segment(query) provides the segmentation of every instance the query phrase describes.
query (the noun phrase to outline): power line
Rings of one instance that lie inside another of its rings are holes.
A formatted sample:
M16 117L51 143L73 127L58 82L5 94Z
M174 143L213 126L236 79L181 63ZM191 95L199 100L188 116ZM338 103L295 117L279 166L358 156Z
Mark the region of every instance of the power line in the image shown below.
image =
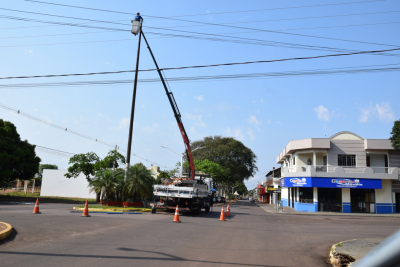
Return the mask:
M90 140L95 141L101 144L106 145L110 147L114 147L114 146L99 139L90 137L86 135L68 129L62 126L57 125L41 119L28 114L20 111L20 110L15 109L0 103L0 108L10 111L36 121L58 129L67 132L71 133L80 137L82 137ZM155 162L142 157L136 154L132 154L136 157L147 161L151 163L154 163L160 166L163 166L168 168L167 166L161 165ZM119 149L122 151L127 152L121 149Z
M269 60L257 61L242 62L236 63L225 63L205 65L199 65L179 67L162 68L159 70L177 70L197 68L202 68L222 66L244 65L251 64L268 63L289 61L298 60L303 60L323 58L332 57L346 56L368 54L372 54L376 53L396 51L400 50L400 48L394 48L392 49L379 50L371 51L360 51L348 53L337 54L321 55L317 56L303 57L289 58ZM78 76L94 75L105 74L111 74L124 73L135 72L135 70L123 70L125 71L102 72L86 73L70 74L48 75L26 76L2 77L0 79L10 79L31 78L57 77ZM145 70L140 70L141 72L154 71L157 69L147 69Z
M263 9L249 10L235 11L219 12L217 13L199 14L184 15L172 16L169 17L180 17L195 16L214 15L219 14L236 13L253 12L258 11L277 10L286 9L307 8L312 7L331 6L338 5L357 4L375 2L381 2L386 0L370 0L368 1L349 2L339 3L327 4L317 5L301 6L287 7L275 8ZM24 0L30 2L34 2L44 4L63 6L67 7L84 9L98 11L114 13L132 15L136 15L135 13L131 13L118 11L105 10L101 9L92 8L77 6L61 4L41 1L29 0Z
M169 31L173 31L206 35L217 36L226 38L230 38L242 40L249 40L262 42L266 43L262 45L273 44L278 44L282 47L283 45L290 46L289 48L297 48L317 50L322 50L320 49L316 49L317 46L306 45L281 42L267 41L263 40L246 38L242 37L226 36L215 34L204 33L194 32L179 30L175 30L166 28L148 27L148 28L168 30ZM73 43L52 43L50 44L23 45L1 46L4 47L12 47L29 46L50 45L69 44ZM100 23L104 22L109 23L113 23L115 22L100 21L89 19L80 18L72 17L66 17L73 19L95 21ZM166 35L163 36L176 37L181 37L190 38L201 39L200 37L186 36L182 35L176 36L178 35L170 35L172 34ZM34 12L27 12L28 13L32 13L51 16L61 17L65 18L65 16L60 16L51 14L47 14ZM9 19L24 20L30 20L32 19L17 17L4 17ZM67 27L68 26L86 27L78 24L67 23ZM76 43L80 43L101 42L109 42L107 41L86 41L84 42L73 42ZM59 24L61 22L45 21L39 21L45 23L52 23ZM345 51L347 49L332 48L328 49L336 49L336 51ZM219 41L223 41L220 39L206 39L208 40ZM115 24L127 25L131 24L117 23ZM25 12L27 11L23 11L14 10L12 11ZM164 35L161 33L152 33L155 34ZM94 27L103 29L105 28L99 27ZM92 25L88 27L93 28ZM322 49L326 51L325 47ZM117 29L120 31L123 29ZM115 41L114 39L109 41ZM128 31L127 29L123 31ZM63 25L65 23L61 23ZM352 50L347 50L348 51Z
M307 49L316 50L322 50L317 48L318 46L305 45L281 42L268 41L256 39L230 36L214 34L194 32L185 31L166 28L149 27L147 28L159 29L189 33L199 34L203 35L220 36L227 38L231 38L243 40L249 40L263 42L265 43L261 45L266 45L279 44L282 48L282 44L287 48ZM109 23L123 25L131 25L124 23L117 23L109 21L101 21L89 19L63 16L45 13L31 12L18 10L8 9L7 10L17 11L15 12L32 13L42 15L82 20L93 21L101 23ZM43 23L52 23L65 25L69 26L86 27L79 24L65 23L49 21L39 21ZM1 47L12 47L29 46L50 45L69 44L73 43L53 43L51 44L22 45L4 46ZM325 52L327 48L330 50L337 51L356 51L344 49L327 47L322 47ZM26 20L32 20L32 19L16 17L12 17L2 16L9 19ZM82 43L103 42L116 41L114 40L109 40L105 41L96 41L74 42L75 43ZM190 38L201 39L201 37L186 36L182 35L176 36L176 35L172 37L181 37ZM206 40L219 41L224 41L219 39L208 39ZM95 28L108 29L112 29L110 28L95 27ZM163 35L162 33L152 33L157 34ZM123 29L115 29L120 31ZM88 27L93 28L93 25ZM165 36L173 36L171 35L164 35ZM387 55L386 53L381 55ZM392 57L393 55L388 54ZM243 43L242 41L238 43ZM248 42L244 44L249 44Z
M115 146L108 143L97 138L90 137L81 133L71 130L66 127L55 124L41 119L36 117L20 111L21 110L15 109L0 103L0 108L13 112L17 114L36 121L47 125L60 130L70 133L89 140L94 141L107 146L113 147Z
M400 12L400 10L396 10L394 11L388 11L374 12L362 13L342 14L335 15L315 16L306 17L290 18L275 19L263 20L250 21L230 22L224 22L219 24L223 24L228 25L231 24L243 24L252 23L269 22L282 21L299 20L312 19L329 18L338 17L355 16L368 15L383 14L392 13L396 13ZM167 28L172 28L193 27L201 27L201 25L188 25L178 26L169 27Z
M300 34L283 32L280 31L266 30L251 28L235 26L221 24L204 22L187 20L179 19L171 17L173 16L168 17L156 16L146 15L147 17L179 21L190 22L207 25L227 27L244 29L262 31L266 32L282 34L299 36L313 38L327 39L332 40L348 42L360 43L377 45L392 46L396 46L392 45L377 43L360 41L344 39L327 37L311 35ZM48 2L32 0L25 0L23 1L35 2L43 4L57 5L61 6L77 8L107 12L134 15L133 13L122 12L118 11L105 10L99 9L76 6L61 4L52 3ZM381 0L371 0L374 2ZM297 7L291 7L294 8L299 8ZM370 0L366 2L371 2ZM365 2L367 1L362 1ZM356 2L351 2L354 3ZM330 4L333 5L335 4Z
M204 81L228 80L235 79L244 79L267 78L301 76L309 76L314 75L318 76L322 75L349 74L374 73L399 71L400 68L370 68L372 67L391 66L400 65L400 63L395 63L393 64L370 65L364 66L345 67L337 68L302 70L297 71L275 72L253 73L242 74L224 75L202 76L176 77L168 78L168 82L181 82ZM37 83L15 84L6 84L0 85L0 89L21 88L48 88L61 87L92 86L94 85L99 86L132 84L134 80L104 80L102 81L91 81L69 82L47 83ZM139 79L138 83L158 83L160 79L156 78L150 79Z

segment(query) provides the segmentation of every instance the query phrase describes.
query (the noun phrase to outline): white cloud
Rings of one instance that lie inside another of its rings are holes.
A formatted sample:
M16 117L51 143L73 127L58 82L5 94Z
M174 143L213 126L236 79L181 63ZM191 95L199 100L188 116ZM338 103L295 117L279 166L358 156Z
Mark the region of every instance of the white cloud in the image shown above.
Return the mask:
M389 103L382 103L381 105L377 104L376 105L375 107L378 113L378 115L381 120L394 121L394 112L393 112Z
M204 101L205 99L204 100L204 95L198 95L200 96L195 96L194 98L199 101Z
M252 130L252 129L249 128L247 132L250 137L251 140L255 140L255 136Z
M237 139L242 141L243 139L244 141L244 136L241 130L242 129L236 128L232 130L228 127L226 131L227 135L231 136Z
M33 53L33 51L32 50L28 50L28 53Z
M382 104L377 104L374 106L369 106L365 108L360 108L361 114L359 121L362 122L368 122L368 121L373 115L377 115L380 120L385 121L393 121L395 117L395 115L389 103L380 103Z
M322 105L320 106L319 106L315 108L314 109L317 114L318 118L318 119L326 121L329 121L330 119L330 115L329 110Z
M367 122L369 119L371 115L372 113L373 115L374 109L373 107L369 107L367 108L362 108L360 109L361 113L361 115L359 121L362 122Z
M250 116L248 120L247 121L251 124L257 125L261 124L261 122L257 120L256 116Z
M156 124L145 126L141 128L141 131L147 133L152 133L159 130L159 124L156 123Z
M127 117L123 118L122 118L119 123L119 125L120 126L116 127L110 129L116 130L120 130L124 128L129 125L130 121L131 120ZM99 116L104 117L101 113L96 114Z
M202 115L197 115L186 113L184 113L185 118L190 119L188 120L201 121L202 119Z

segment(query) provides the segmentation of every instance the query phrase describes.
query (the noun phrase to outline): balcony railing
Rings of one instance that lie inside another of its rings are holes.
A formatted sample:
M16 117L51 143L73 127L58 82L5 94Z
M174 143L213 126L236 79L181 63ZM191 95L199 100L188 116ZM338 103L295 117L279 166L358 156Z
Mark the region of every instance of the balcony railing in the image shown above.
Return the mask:
M333 166L319 165L315 166L311 165L303 165L301 166L295 166L284 168L283 172L296 173L316 172L319 173L336 173L359 174L394 174L398 172L398 168L392 167L355 167L337 166Z

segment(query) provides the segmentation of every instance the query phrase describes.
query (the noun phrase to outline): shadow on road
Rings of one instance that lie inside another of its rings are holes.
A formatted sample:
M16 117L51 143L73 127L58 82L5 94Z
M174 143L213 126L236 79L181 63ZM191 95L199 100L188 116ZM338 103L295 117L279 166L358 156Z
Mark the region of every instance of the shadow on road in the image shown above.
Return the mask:
M18 233L13 227L11 235L7 238L4 240L0 241L0 245L3 244L13 241L16 237Z
M4 251L0 251L0 254L10 255L29 256L35 256L58 257L65 257L82 258L115 259L141 260L165 261L169 261L174 262L172 261L185 262L195 262L209 264L222 264L226 265L227 264L235 266L243 266L243 263L227 262L212 261L202 260L195 260L179 257L166 253L150 251L140 250L128 248L117 248L117 250L132 252L147 253L156 254L163 257L158 258L154 257L125 256L117 255L119 256L105 255L90 255L68 254L60 254L44 253L24 252ZM279 266L271 265L246 264L246 266L256 266L275 267Z

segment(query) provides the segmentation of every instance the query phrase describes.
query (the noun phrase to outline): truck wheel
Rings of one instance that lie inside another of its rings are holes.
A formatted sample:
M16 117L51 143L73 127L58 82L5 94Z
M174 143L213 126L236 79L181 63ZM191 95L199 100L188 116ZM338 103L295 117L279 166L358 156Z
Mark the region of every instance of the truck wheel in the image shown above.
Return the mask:
M151 214L155 214L156 212L156 207L153 206L151 210Z
M205 206L205 212L209 212L210 210L210 206Z

